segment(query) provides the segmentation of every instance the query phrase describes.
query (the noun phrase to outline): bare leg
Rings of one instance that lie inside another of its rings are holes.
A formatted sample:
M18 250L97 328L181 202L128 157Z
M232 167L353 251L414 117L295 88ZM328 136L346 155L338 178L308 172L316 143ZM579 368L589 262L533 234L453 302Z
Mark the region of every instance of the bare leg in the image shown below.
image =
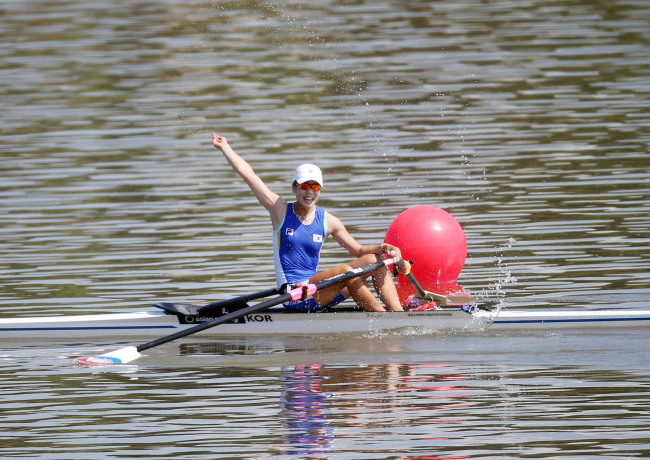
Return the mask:
M315 294L314 298L319 305L325 305L332 301L343 289L346 289L355 302L363 309L367 311L387 311L364 282L368 275L366 275L323 290ZM396 311L402 311L402 309L392 277L385 266L373 273L373 283L382 300L389 310ZM340 265L324 271L312 277L310 281L313 282L320 281L365 265L376 262L380 259L374 255L366 255L347 264Z
M367 311L386 311L368 287L364 282L368 275L356 278L317 292L314 296L316 302L320 305L326 305L336 298L339 293L345 290L361 308ZM355 260L351 263L337 266L319 273L311 278L309 282L317 282L349 271L356 267Z
M384 267L374 272L372 276L374 286L386 308L390 311L403 311L394 281L387 267Z

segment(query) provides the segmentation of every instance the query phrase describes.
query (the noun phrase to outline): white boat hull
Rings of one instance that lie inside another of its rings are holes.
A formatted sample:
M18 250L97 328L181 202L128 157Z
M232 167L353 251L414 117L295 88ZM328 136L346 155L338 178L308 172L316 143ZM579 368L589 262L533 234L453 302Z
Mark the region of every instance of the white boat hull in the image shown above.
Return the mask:
M639 327L650 326L650 310L604 310L582 311L542 310L519 311L515 310L502 310L492 324L491 329L503 330L522 329L555 329L578 328L583 329L592 328Z
M494 319L490 313L483 311L472 313L461 310L441 309L415 312L384 312L380 313L356 311L317 313L299 313L280 311L266 311L246 316L235 322L223 324L197 333L202 336L211 336L258 334L318 334L341 333L370 333L396 329L413 328L435 332L461 329L480 330L487 328ZM110 337L114 338L131 337L143 339L165 336L197 324L195 317L181 317L158 310L96 315L62 316L0 319L0 340L42 339L76 339Z
M382 331L405 329L414 329L426 332L446 332L454 330L483 330L487 328L499 330L510 330L574 328L605 328L650 326L650 310L544 311L515 311L501 310L500 314L477 309L470 313L459 309L439 309L416 312L394 312L376 313L346 310L337 312L317 313L302 313L288 312L278 309L247 315L236 322L224 324L196 333L201 336L212 336L262 334L321 334L344 333L376 333ZM0 341L63 339L77 340L105 338L135 338L143 340L165 336L197 324L196 317L169 314L160 310L91 315L12 318L0 318Z

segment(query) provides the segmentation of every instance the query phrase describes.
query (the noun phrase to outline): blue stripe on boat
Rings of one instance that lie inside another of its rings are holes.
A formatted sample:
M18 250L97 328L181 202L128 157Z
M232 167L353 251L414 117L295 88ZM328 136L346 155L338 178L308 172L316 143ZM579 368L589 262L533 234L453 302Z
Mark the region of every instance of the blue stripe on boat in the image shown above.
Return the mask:
M646 321L650 320L650 317L639 317L635 318L596 318L574 319L550 319L528 320L500 320L497 318L494 322L494 324L519 324L542 323L566 323L589 322L607 322L618 321L616 322L625 321Z
M162 325L158 326L115 326L111 327L107 326L99 327L50 327L32 327L10 328L0 328L0 332L23 331L36 331L81 330L118 330L141 329L178 329L174 326L168 325Z

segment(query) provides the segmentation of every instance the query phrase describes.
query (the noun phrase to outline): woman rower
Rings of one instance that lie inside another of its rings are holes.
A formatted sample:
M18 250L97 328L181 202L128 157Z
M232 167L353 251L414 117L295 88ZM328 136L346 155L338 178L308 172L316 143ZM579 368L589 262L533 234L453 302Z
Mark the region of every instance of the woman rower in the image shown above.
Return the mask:
M401 261L400 249L390 244L362 245L353 238L339 219L316 204L323 186L322 171L313 164L303 164L296 169L292 189L297 201L289 203L268 188L248 163L230 147L225 137L213 133L212 138L213 145L221 151L230 165L248 185L262 206L266 208L270 215L274 233L274 261L278 286L288 283L297 285L317 282L362 266L382 260L384 253ZM334 306L350 296L365 311L403 311L394 282L388 269L384 267L368 275L356 278L318 292L308 300L284 303L285 308L302 311L317 311ZM317 269L321 248L325 238L330 235L357 259L318 273ZM385 307L379 301L364 282L367 276L371 276L376 290Z

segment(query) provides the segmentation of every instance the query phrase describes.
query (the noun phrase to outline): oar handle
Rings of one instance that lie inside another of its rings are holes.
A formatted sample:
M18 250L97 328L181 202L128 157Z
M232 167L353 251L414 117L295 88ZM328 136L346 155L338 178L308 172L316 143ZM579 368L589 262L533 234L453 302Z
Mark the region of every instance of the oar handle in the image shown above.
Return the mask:
M298 287L276 297L242 309L227 314L207 322L198 324L187 329L182 330L164 337L142 344L135 348L138 352L161 345L180 338L223 324L266 309L279 304L293 300L296 295L299 300L303 294L303 287ZM307 286L311 295L320 290L340 284L351 279L359 277L377 270L381 268L395 263L395 258L387 259L363 266Z

